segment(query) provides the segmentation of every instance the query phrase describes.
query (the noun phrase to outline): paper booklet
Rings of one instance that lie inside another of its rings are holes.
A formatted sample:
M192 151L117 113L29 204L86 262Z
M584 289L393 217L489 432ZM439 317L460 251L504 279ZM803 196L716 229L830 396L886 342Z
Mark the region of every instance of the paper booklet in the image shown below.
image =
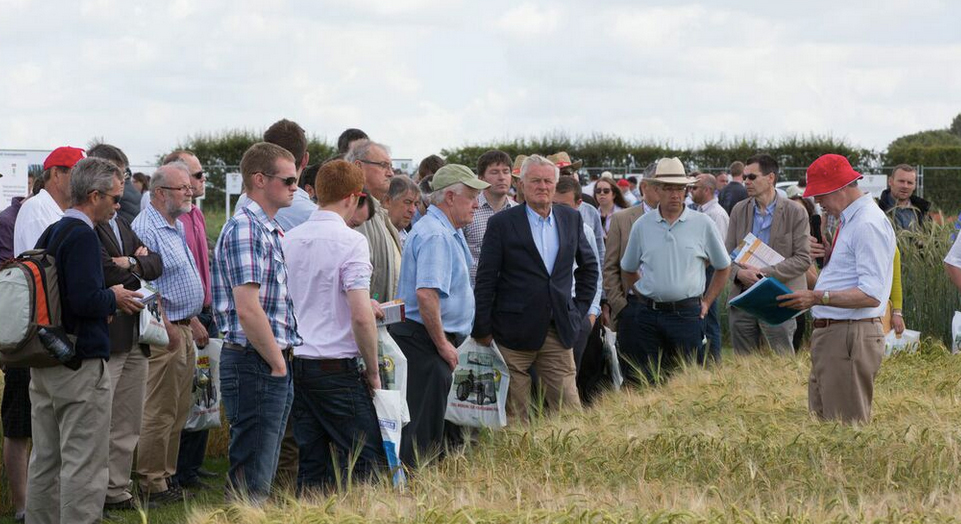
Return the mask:
M136 291L143 295L142 298L138 299L141 303L146 304L156 300L157 296L157 290L152 286L141 279L141 288Z
M734 262L742 266L748 265L760 268L772 266L784 261L784 257L775 251L752 233L748 233L731 255Z
M776 297L794 292L774 277L764 277L742 293L729 301L729 305L742 310L756 317L760 320L770 325L779 325L805 312L793 309L780 307Z

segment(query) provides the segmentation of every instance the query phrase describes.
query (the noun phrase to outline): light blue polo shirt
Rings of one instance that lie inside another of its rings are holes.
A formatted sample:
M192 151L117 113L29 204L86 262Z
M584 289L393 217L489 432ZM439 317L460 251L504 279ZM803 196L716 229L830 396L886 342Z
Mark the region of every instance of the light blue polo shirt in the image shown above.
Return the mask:
M686 208L672 226L662 218L660 210L642 215L632 226L627 247L621 261L621 267L624 271L633 273L640 269L642 278L634 285L638 293L659 302L673 302L689 298L702 296L705 290L705 267L707 263L719 270L729 267L731 260L712 220L705 214Z
M439 295L442 326L445 332L468 336L471 330L475 311L474 295L469 276L472 259L463 232L455 229L444 213L435 206L430 206L425 216L415 224L404 244L397 296L405 303L406 317L423 325L416 296L417 289L436 289Z

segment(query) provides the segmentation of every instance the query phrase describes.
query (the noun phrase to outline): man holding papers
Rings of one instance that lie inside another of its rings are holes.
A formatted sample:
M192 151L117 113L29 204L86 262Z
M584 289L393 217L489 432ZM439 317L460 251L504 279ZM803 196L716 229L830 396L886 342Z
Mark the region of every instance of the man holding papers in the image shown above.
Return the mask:
M812 366L809 381L809 409L823 419L836 419L849 423L870 420L874 378L879 368L884 350L884 337L880 317L883 313L892 287L895 235L890 222L871 197L857 188L857 180L862 178L842 155L827 154L817 159L807 170L807 186L803 197L813 196L823 209L839 219L840 225L835 237L831 258L822 271L813 290L805 290L782 296L783 306L802 310L813 306L814 329L811 341Z
M637 331L637 342L623 355L638 364L650 382L655 380L655 374L669 369L682 359L704 361L704 318L723 287L730 271L730 259L713 222L707 215L685 208L684 203L686 187L695 181L688 177L680 160L676 158L666 158L659 161L651 182L659 196L658 210L643 215L632 226L627 246L620 263L628 283L633 286L638 301L634 320ZM709 285L705 286L705 267L709 264L715 268L715 274ZM642 272L639 281L636 271Z
M766 154L760 154L747 159L744 171L744 184L750 197L736 204L732 210L725 245L729 253L747 240L740 248L731 276L734 283L731 294L732 298L742 293L765 276L772 276L794 291L807 290L805 273L811 264L808 235L809 231L808 217L803 207L793 201L778 196L775 189L779 166L774 158ZM736 307L731 307L729 312L730 332L735 353L748 354L759 349L764 339L777 354L794 354L793 337L797 324L793 321L771 325Z

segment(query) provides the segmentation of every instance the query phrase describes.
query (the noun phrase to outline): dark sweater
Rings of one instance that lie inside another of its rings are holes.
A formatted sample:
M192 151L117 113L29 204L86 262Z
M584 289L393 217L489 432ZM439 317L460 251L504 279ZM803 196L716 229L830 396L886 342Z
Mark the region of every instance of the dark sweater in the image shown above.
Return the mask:
M61 303L61 321L66 332L77 337L75 344L77 357L81 359L109 358L110 350L107 317L116 313L117 305L114 293L105 288L101 257L101 244L94 230L78 219L65 217L48 229L37 244L37 248L45 248L64 226L72 221L82 223L66 233L54 255L57 264Z

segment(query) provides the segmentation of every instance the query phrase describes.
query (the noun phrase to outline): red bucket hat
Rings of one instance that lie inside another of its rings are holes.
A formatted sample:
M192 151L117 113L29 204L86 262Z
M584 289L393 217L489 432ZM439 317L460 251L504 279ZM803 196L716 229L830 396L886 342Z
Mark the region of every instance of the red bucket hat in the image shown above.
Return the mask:
M85 157L85 153L83 149L66 146L62 146L52 151L45 160L43 166L44 170L48 170L52 167L65 167L69 169L73 167L78 162Z
M825 154L813 162L806 171L807 183L803 197L816 197L838 191L854 181L864 177L853 169L846 157L835 154Z

